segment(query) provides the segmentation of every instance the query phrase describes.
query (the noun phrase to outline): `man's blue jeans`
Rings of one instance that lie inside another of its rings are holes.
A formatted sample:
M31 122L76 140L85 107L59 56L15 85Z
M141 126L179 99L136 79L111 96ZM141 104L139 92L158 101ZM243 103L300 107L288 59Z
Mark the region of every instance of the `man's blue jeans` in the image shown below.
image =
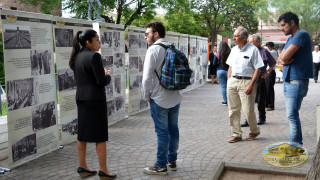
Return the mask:
M169 160L170 161L176 161L177 159L177 153L179 142L178 116L179 114L180 104L177 105L171 108L165 109L167 108L163 108L158 105L152 100L150 102L150 110L151 116L154 122L155 127L155 131L157 135L157 141L158 145L157 152L157 162L156 162L159 167L165 167Z
M218 70L217 73L218 78L220 83L222 94L224 102L227 102L227 94L226 90L227 86L227 81L228 71L222 70Z
M302 139L302 135L301 124L299 116L299 109L300 109L303 98L307 95L309 82L309 78L305 80L298 80L284 81L284 93L286 101L286 114L288 121L289 119L290 127L290 141L298 143L303 144Z

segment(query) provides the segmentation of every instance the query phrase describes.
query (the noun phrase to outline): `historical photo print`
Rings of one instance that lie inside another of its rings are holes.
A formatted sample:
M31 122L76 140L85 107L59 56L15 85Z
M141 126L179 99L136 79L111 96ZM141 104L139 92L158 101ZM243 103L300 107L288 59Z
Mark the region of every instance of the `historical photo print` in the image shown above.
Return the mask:
M140 39L139 41L138 34L129 34L129 38L128 36L129 40L128 39L129 43L129 49L139 49Z
M58 70L58 81L59 91L68 91L76 89L76 83L74 75L74 72L69 68L67 69L62 69Z
M118 75L114 76L114 82L115 92L115 96L117 96L121 95L121 75Z
M188 45L180 45L179 48L180 51L186 55L187 58L188 56Z
M139 88L141 83L140 80L140 76L138 75L130 75L129 82L129 90L131 90Z
M3 32L3 37L4 49L31 49L30 26L15 25L11 25L5 24L3 26L4 31Z
M78 120L77 118L73 118L72 121L65 124L62 124L62 132L65 133L69 134L70 135L74 135L78 134Z
M129 59L129 70L132 71L138 72L139 64L139 57L135 56L130 56Z
M56 113L55 102L53 101L48 103L42 104L38 106L33 107L32 112L32 128L34 132L47 128L51 126L56 125Z
M117 68L118 69L123 67L124 59L123 61L124 56L123 58L123 53L115 53L114 56L114 68Z
M111 101L107 101L107 115L108 117L112 116L115 112L115 109L114 100L109 100Z
M51 52L48 50L32 50L30 51L31 69L31 75L35 76L37 75L50 74L51 72Z
M142 96L140 99L140 109L143 109L148 108L148 100L144 100Z
M193 71L191 75L190 82L191 85L193 85L195 81L195 71Z
M105 86L106 96L108 98L113 96L113 80L111 77L111 80L109 84Z
M138 38L139 36L139 48L142 49L147 49L147 44L145 40L145 35L143 34L139 34Z
M12 143L12 156L13 162L17 161L30 155L38 153L37 152L36 135L36 133L29 135L17 141L13 142Z
M120 52L121 41L120 40L120 32L118 31L114 31L113 34L114 48L114 52Z
M22 108L30 106L37 104L39 100L38 97L38 93L37 89L38 83L34 78L28 78L26 79L7 81L7 87L6 85L7 91L7 96L8 110L13 110Z
M102 56L102 63L104 68L111 71L111 74L113 74L113 56Z
M56 47L72 47L72 44L74 36L73 29L67 29L55 28L55 43Z
M120 96L114 99L115 111L116 112L122 109L124 109L124 100L123 96Z
M139 72L143 72L144 60L145 59L140 57L142 56L139 56L139 60L138 64L139 68Z
M105 32L101 33L101 38L100 36L101 42L101 47L110 48L112 48L112 39L113 33L108 31L109 32Z

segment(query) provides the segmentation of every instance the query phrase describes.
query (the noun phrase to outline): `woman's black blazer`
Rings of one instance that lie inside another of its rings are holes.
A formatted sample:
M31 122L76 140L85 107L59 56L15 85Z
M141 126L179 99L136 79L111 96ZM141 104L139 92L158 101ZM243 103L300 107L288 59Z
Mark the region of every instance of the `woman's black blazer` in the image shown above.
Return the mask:
M89 101L102 100L106 100L105 86L110 83L111 77L110 75L106 75L104 70L100 54L91 50L91 49L85 46L76 58L74 65L74 73L77 86L76 101Z

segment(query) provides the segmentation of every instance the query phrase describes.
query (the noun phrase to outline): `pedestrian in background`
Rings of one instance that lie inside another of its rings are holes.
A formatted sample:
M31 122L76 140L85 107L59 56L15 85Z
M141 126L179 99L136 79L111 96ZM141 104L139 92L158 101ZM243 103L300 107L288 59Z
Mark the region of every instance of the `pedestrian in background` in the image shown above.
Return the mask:
M319 46L317 45L315 45L314 50L312 53L313 59L313 74L315 83L317 83L318 79L318 77L320 66L320 57Z
M261 39L259 35L255 34L254 34L249 37L249 42L254 45L259 49L260 55L263 61L264 65L264 66L260 68L260 73L257 80L257 91L255 101L258 105L258 111L259 119L257 124L260 125L266 123L266 115L265 104L266 92L267 86L266 88L265 78L267 78L270 74L276 64L276 62L267 49L263 47L260 45ZM246 119L245 121L242 125L241 123L241 127L249 126L249 125ZM267 70L268 65L270 68Z
M209 63L210 61L209 68L209 72L211 79L211 83L214 84L215 82L215 80L217 72L217 68L218 67L214 66L214 62L215 54L212 50L209 54Z
M106 141L108 141L108 127L107 110L105 86L109 84L111 79L110 71L103 68L101 56L98 52L101 46L101 42L96 31L90 29L83 31L78 31L73 41L73 47L69 65L74 72L77 87L76 96L76 100L78 111L78 133L77 142L79 162L79 166L77 170L81 177L91 176L96 174L98 172L88 168L86 161L86 150L87 142L96 142L96 149L99 161L99 165L100 169L98 175L102 178L116 179L116 174L112 174L107 168L107 146Z
M214 63L216 67L217 65L217 75L220 83L223 100L222 105L227 105L227 91L226 93L227 85L228 73L229 65L225 63L228 58L231 50L229 46L225 41L221 41L219 47L219 54L218 52L216 57L215 55Z
M276 75L275 68L270 72L270 75L265 79L266 85L266 111L270 111L274 110L275 106L275 94L274 87L276 79ZM267 42L266 44L268 48L268 50L274 59L277 60L278 58L278 53L274 49L275 44L272 42ZM268 68L270 68L269 66Z
M307 95L309 83L309 78L313 78L312 49L312 43L311 38L308 32L304 30L299 28L299 19L297 15L291 12L287 12L278 17L278 23L280 23L281 30L283 31L285 35L291 35L288 39L278 59L278 62L283 65L284 92L286 103L286 115L290 125L290 141L298 143L303 144L302 132L300 119L299 115L299 111L302 103L303 98Z

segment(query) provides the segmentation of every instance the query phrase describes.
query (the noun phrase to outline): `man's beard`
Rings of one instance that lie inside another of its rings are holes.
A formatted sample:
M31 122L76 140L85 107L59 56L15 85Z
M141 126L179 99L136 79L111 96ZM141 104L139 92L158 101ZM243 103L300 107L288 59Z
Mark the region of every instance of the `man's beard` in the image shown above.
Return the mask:
M156 41L154 36L152 36L152 39L151 37L149 46L153 45L155 42Z

